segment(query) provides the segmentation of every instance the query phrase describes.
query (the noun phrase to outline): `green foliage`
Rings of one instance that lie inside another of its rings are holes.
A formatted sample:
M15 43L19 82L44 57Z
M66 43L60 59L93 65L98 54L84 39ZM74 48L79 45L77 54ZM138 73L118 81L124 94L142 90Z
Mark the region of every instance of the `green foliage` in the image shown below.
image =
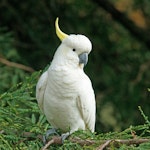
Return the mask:
M0 88L0 92L1 94L6 91L12 86L15 85L24 79L27 74L22 70L17 68L13 68L6 65L0 63L0 82L1 80ZM1 28L0 31L0 58L6 58L11 61L18 62L22 61L21 60L20 56L17 51L13 44L14 43L14 39L13 34L12 32L8 32L6 28Z
M47 124L46 122L46 118L42 115L39 114L39 109L36 102L35 95L35 85L39 75L39 73L34 73L31 77L27 77L25 78L23 83L20 83L13 87L7 92L4 93L0 95L0 120L1 124L0 129L1 134L0 135L1 140L0 145L0 149L19 149L17 148L25 149L29 148L34 149L39 146L41 146L40 142L36 136L36 134L41 133L43 134L43 133L49 126L48 122ZM29 137L34 139L34 141L29 141L28 138L23 137L23 132L34 132L35 134L33 137ZM35 146L35 142L36 140L36 144Z
M141 107L139 105L139 109L141 113L141 114L145 120L145 121L150 127L150 121L148 120L148 116L145 115Z
M16 150L21 149L25 150L30 149L39 149L43 147L43 144L40 136L43 135L50 126L45 117L40 111L37 104L35 97L35 86L39 77L40 72L34 72L31 77L26 77L23 82L18 84L10 89L6 92L0 95L0 123L1 121L0 130L0 150ZM135 139L144 138L149 138L150 128L150 123L147 116L144 113L140 106L139 108L140 112L145 120L145 125L132 126L121 132L110 132L106 133L94 134L88 131L78 131L73 134L70 138L74 138L78 137L79 139L86 140L90 140L94 141L94 144L86 146L86 145L82 146L77 143L79 142L71 142L71 140L66 140L63 145L53 145L49 148L53 150L58 149L58 150L67 149L78 149L76 150L87 149L92 150L102 144L107 140L126 139L130 139L137 138ZM144 150L150 146L150 143L144 143L137 146L133 145L128 146L124 144L119 143L119 144L116 148L116 144L111 143L109 147L112 149L127 149Z

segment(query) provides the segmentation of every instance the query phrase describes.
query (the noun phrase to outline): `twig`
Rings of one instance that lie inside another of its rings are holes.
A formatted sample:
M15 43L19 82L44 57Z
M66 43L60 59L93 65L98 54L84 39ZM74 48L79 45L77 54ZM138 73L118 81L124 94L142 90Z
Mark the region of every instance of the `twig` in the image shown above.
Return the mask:
M124 140L118 139L113 141L115 142L128 145L136 144L140 144L143 143L150 142L150 139L132 139Z
M69 138L69 139L71 142L76 143L82 146L86 145L87 146L91 145L96 143L96 141L87 139L82 139L78 137L72 137L74 138Z
M50 145L54 143L54 140L53 139L49 141L42 149L42 150L46 150Z
M144 63L139 67L139 71L135 80L132 81L133 84L136 84L141 81L142 78L144 73L147 71L150 66L150 61L148 61Z
M108 146L112 141L113 140L107 140L105 143L100 145L96 150L102 150Z
M113 142L113 144L119 144L117 143L124 144L128 145L137 144L135 145L143 143L150 142L150 139L127 139L125 140L118 139L114 140L107 140L96 149L97 150L102 150L108 146L111 145L109 144Z
M30 72L34 72L34 69L30 67L26 66L25 65L13 62L10 61L4 58L0 57L0 62L8 66L17 68Z
M54 144L58 144L58 145L62 144L62 141L60 136L54 136L51 140L47 142L47 143L42 149L42 150L46 150L50 145Z

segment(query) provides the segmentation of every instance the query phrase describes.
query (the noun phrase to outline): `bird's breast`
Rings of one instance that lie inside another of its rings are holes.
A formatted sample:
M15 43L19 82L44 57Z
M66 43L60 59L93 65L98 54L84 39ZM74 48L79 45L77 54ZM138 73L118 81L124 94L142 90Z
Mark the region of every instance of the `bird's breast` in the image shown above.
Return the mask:
M77 78L75 74L71 72L71 73L67 70L62 70L60 71L53 71L49 72L49 77L51 78L48 78L47 90L53 95L55 96L55 95L60 97L69 98L71 99L76 97L77 93L77 89L76 84L78 82Z
M78 93L76 87L76 79L71 77L73 76L68 74L65 72L61 72L51 71L49 74L48 82L45 93L44 98L44 112L47 118L47 119L51 124L53 126L57 128L59 128L65 131L67 131L67 128L72 128L70 129L76 128L73 126L77 123L74 122L78 122L80 124L78 125L80 128L80 125L82 130L83 128L84 130L85 126L80 113L77 106L77 99Z

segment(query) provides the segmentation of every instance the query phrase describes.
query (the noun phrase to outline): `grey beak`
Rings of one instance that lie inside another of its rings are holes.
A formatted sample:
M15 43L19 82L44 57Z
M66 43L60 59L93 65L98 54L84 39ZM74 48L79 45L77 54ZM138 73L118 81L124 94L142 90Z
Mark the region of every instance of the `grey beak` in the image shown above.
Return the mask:
M88 53L83 53L79 55L79 62L80 64L84 64L84 66L87 64L88 60Z

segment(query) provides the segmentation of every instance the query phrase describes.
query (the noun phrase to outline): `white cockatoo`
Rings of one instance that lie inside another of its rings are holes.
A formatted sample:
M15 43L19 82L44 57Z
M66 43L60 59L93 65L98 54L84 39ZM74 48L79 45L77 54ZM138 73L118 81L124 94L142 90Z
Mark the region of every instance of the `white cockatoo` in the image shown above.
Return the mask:
M42 74L37 84L36 89L36 97L40 108L45 115L48 121L55 129L59 129L64 132L67 136L75 131L80 130L89 130L94 133L95 127L95 114L96 110L95 101L95 97L91 82L88 76L84 72L83 68L86 64L88 60L88 55L91 51L92 47L90 40L86 36L78 34L76 35L74 34L68 35L62 32L59 27L58 23L58 19L57 17L55 24L56 29L56 33L59 38L62 42L56 51L50 66L47 71Z

